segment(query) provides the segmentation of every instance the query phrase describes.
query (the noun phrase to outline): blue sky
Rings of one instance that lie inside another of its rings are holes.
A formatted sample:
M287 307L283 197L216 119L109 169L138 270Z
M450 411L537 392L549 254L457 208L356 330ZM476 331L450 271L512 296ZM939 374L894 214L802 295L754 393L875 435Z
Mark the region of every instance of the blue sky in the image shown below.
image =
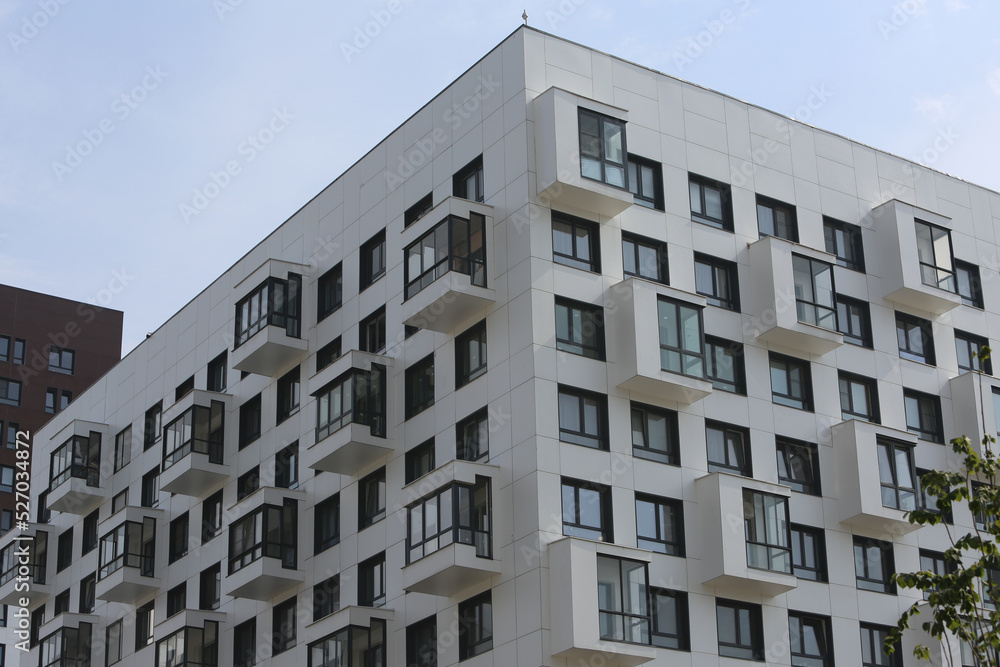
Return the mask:
M433 0L317 1L214 0L163 2L56 0L0 1L0 282L125 310L123 353L127 352L409 116L521 24L525 8L532 26L782 113L995 190L1000 190L995 154L1000 144L1000 2L982 0L934 0L806 2L755 0L635 0L470 0L446 3ZM196 197L230 161L239 168L208 199Z

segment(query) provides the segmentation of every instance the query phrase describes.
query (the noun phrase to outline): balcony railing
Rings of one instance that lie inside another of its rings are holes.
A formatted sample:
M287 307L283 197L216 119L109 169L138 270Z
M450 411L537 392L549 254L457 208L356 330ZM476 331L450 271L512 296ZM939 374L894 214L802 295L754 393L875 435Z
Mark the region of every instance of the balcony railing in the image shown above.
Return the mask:
M371 427L372 436L385 437L386 431L386 368L379 364L372 364L370 371L355 369L350 370L317 393L317 416L316 441L318 442L352 422Z
M211 407L194 405L164 428L163 447L163 470L167 469L193 452L206 455L210 463L223 464L224 438L225 404L219 401L211 401Z
M352 625L308 645L308 667L386 667L386 622L380 619L372 619L370 628Z
M491 485L488 477L476 477L476 484L455 483L412 505L407 509L407 565L453 543L472 545L476 547L476 557L492 559L490 489Z
M75 435L68 440L51 454L50 477L50 491L56 488L71 478L85 479L87 486L99 487L100 475L101 434L93 430L89 436Z
M273 326L284 328L288 336L299 339L301 328L301 275L289 273L287 280L269 277L236 305L235 342L234 347L238 347L267 326Z
M98 580L104 579L123 567L137 568L142 576L150 577L154 576L154 564L156 520L152 517L145 517L142 522L134 521L126 521L100 539L100 564L98 574Z
M218 623L214 621L205 621L204 628L192 627L185 627L156 643L156 667L218 667Z
M264 557L279 559L284 569L297 569L297 500L285 498L283 506L266 504L230 525L229 556L229 575Z
M471 284L480 287L486 287L486 261L485 216L471 211L467 220L452 214L405 249L405 300L410 298L450 271L470 276Z
M81 622L77 628L69 627L61 628L41 641L39 663L40 667L91 667L91 643L92 627L90 623Z
M47 534L39 531L32 540L22 540L16 541L0 550L0 587L20 576L27 576L35 583L41 585L45 584L46 573L45 562ZM41 553L37 550L41 544Z

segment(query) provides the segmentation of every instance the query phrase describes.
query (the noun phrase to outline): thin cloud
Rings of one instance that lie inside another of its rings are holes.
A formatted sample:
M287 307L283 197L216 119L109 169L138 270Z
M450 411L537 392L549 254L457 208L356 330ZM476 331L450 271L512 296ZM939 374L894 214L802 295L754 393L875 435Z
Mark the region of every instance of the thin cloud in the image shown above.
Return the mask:
M988 83L992 91L995 96L1000 97L1000 69L997 69L988 75Z
M938 97L928 96L919 97L915 99L915 111L927 117L934 122L950 119L954 117L954 100L950 94L946 94Z

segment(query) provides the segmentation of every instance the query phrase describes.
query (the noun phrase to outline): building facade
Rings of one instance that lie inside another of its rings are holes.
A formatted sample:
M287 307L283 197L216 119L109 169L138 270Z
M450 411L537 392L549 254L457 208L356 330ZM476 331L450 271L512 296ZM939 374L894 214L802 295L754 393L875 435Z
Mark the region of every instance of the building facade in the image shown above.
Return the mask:
M878 650L885 631L917 597L892 585L891 573L937 566L947 541L943 526L914 530L903 514L921 502L918 471L957 466L944 442L956 434L982 437L977 405L987 404L985 431L995 432L993 375L978 376L974 354L998 326L997 245L1000 195L759 108L532 29L519 28L233 266L35 435L32 480L34 563L46 572L24 601L33 640L27 664L182 665L497 666L808 664L849 665L915 664L908 650L891 661ZM0 601L19 605L21 596L9 581L0 587ZM958 530L973 524L960 507L951 518ZM5 565L17 543L0 540Z
M18 512L16 490L18 480L22 482L21 493L28 493L28 460L17 454L18 431L23 443L55 414L63 409L121 358L123 313L119 311L0 284L0 444L0 535L9 533L15 525ZM13 645L17 639L11 632L0 630L0 644L4 645L3 654L16 660ZM3 615L9 629L11 622L4 609Z

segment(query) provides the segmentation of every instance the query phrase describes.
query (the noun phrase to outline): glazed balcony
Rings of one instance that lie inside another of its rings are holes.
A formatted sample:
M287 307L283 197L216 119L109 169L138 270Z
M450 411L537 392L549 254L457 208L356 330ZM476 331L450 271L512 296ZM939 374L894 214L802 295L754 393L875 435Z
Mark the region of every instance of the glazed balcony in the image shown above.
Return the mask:
M245 295L236 305L234 344L231 363L236 370L274 377L305 355L307 351L307 342L302 336L302 323L303 283L301 275L309 270L305 265L270 259L236 286L235 293Z
M47 582L47 553L48 531L36 530L30 535L13 531L9 533L10 537L3 540L4 545L0 550L0 603L12 606L33 606L46 600L53 593L51 584ZM26 598L28 605L21 605ZM14 539L21 536L28 539Z
M350 627L371 628L373 623L391 623L394 619L394 611L390 609L350 605L343 608L306 626L304 630L304 642L308 644L336 634Z
M102 600L132 604L157 591L160 586L160 580L156 575L155 561L157 521L163 515L160 510L130 506L100 524L99 530L104 530L108 524L115 526L103 534L100 543L98 577L96 585L96 597Z
M223 579L223 594L231 596L265 601L288 591L303 583L305 577L299 562L298 545L298 502L303 496L301 491L264 487L245 499L230 512L239 518L232 521L229 526L228 576Z
M966 372L950 380L949 385L951 392L955 435L965 435L970 439L973 451L981 457L985 457L987 453L982 444L985 435L990 435L1000 442L1000 424L997 419L1000 415L1000 379L974 372ZM955 459L955 464L960 467L965 464L952 450L950 444L947 446L948 456ZM998 455L998 444L993 442L991 449L994 456Z
M187 394L164 414L163 458L162 471L159 477L160 489L166 492L198 497L230 476L230 468L224 464L225 434L225 423L231 402L231 396L195 389Z
M360 624L352 624L308 644L307 653L310 657L310 667L372 667L375 663L381 667L388 663L385 659L387 638L387 620L373 614L367 618L359 617ZM375 662L372 656L384 656L380 662Z
M79 620L75 627L71 626L68 621L59 621L60 628L52 633L44 636L38 646L40 658L39 663L40 667L87 667L91 664L93 636L93 623ZM58 617L51 622L56 623Z
M106 431L106 426L74 420L70 427L75 431L86 431L86 433L75 433L52 452L50 460L50 481L47 498L47 509L81 515L87 515L107 497L106 489L101 487L101 455L102 433ZM93 426L93 430L86 430Z
M223 612L186 609L156 624L153 630L153 636L155 643L156 667L214 667L218 666L219 644L219 627L226 622L226 614Z

